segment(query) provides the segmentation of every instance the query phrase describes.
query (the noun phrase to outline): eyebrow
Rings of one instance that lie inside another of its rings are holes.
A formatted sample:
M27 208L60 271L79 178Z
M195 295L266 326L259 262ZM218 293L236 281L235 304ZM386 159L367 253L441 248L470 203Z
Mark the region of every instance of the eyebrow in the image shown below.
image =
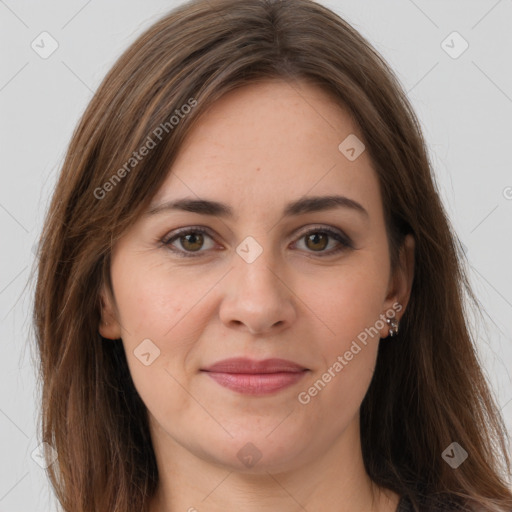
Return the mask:
M336 208L346 208L357 212L366 218L370 218L367 210L358 202L345 196L335 195L329 195L327 196L315 196L305 197L289 203L285 207L283 211L283 217L295 216L307 213L329 210ZM223 217L233 217L234 213L231 207L225 204L216 201L201 199L193 199L183 198L151 206L144 215L154 215L163 212L178 210L207 215Z

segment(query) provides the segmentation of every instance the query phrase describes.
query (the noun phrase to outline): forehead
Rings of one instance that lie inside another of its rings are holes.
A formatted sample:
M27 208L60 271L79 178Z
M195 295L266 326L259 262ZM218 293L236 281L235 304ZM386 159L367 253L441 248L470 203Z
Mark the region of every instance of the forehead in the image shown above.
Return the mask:
M282 80L271 80L266 82L250 84L230 92L212 104L203 114L186 138L166 180L152 203L187 196L220 198L241 209L245 204L262 206L285 202L303 195L344 194L360 202L380 204L378 181L367 151L351 162L338 147L348 137L362 138L359 128L347 110L322 89L307 82L289 82Z

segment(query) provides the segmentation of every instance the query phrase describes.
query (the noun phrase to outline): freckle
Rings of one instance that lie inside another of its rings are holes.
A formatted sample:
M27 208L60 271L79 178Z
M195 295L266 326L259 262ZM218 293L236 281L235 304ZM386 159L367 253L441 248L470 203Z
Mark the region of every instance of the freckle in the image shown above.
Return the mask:
M257 173L260 169L259 166L256 170Z

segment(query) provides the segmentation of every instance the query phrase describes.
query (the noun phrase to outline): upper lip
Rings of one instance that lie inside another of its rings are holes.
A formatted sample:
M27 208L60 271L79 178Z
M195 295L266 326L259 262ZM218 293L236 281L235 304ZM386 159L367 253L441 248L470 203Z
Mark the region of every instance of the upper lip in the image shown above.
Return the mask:
M230 358L218 362L206 368L201 369L205 371L222 373L245 374L262 374L286 372L293 373L304 371L306 368L298 364L288 360L275 358L262 360L260 361L247 358Z

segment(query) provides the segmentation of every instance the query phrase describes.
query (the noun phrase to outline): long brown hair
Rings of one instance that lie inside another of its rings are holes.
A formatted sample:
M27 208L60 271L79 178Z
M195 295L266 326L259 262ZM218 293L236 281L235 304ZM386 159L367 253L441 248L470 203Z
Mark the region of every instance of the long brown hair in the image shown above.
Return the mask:
M99 291L104 284L110 289L110 254L114 243L137 220L166 178L183 139L210 104L229 91L255 81L277 79L310 81L328 92L354 115L379 178L393 268L404 236L409 232L415 237L415 275L409 303L396 338L380 346L375 374L360 409L362 449L366 469L373 482L410 498L417 512L423 502L460 504L466 510L506 511L512 509L512 494L506 483L511 471L504 424L476 356L474 335L469 331L465 300L478 305L466 278L463 256L440 199L418 120L393 72L366 40L338 15L310 0L196 0L175 9L143 33L118 60L96 92L73 135L41 234L34 312L42 396L41 422L42 438L58 452L58 460L48 468L49 479L65 512L145 511L158 483L158 473L148 428L147 411L132 382L121 340L109 341L99 335L100 310ZM455 470L443 460L442 453L455 440L468 452L468 458Z

